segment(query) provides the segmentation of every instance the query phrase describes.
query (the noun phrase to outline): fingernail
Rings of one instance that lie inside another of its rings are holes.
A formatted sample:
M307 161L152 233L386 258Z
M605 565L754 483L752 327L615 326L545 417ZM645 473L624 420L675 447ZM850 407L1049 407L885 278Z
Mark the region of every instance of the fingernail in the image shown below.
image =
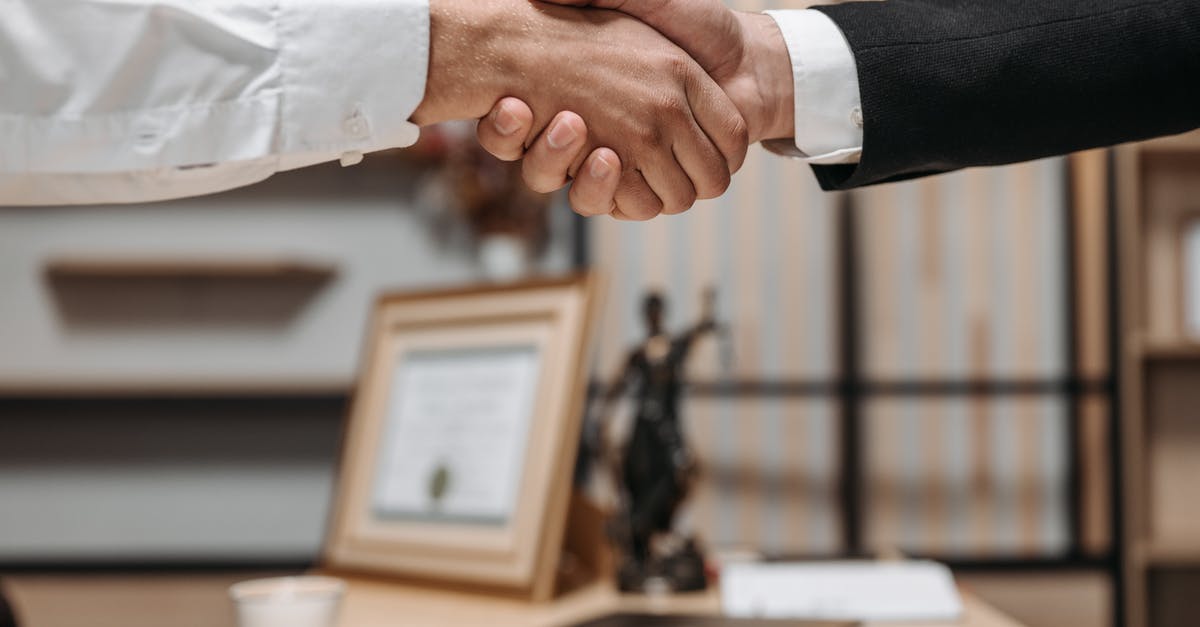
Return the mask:
M596 179L605 179L611 174L613 170L612 166L604 156L597 156L593 161L589 169L590 176Z
M555 123L549 132L547 138L550 147L554 149L564 149L576 141L578 135L572 126L560 120Z
M500 107L495 113L493 117L493 123L498 132L505 136L511 135L520 129L521 123L519 119L504 107Z

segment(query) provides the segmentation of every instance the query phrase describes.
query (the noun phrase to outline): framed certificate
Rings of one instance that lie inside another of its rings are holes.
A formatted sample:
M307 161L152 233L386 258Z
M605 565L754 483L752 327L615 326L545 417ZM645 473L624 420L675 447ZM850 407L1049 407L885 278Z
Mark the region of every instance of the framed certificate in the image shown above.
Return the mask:
M584 398L584 362L590 327L593 281L584 278L447 292L386 295L376 305L360 380L346 430L335 511L325 551L325 566L333 571L356 571L497 588L537 599L550 598L563 538Z

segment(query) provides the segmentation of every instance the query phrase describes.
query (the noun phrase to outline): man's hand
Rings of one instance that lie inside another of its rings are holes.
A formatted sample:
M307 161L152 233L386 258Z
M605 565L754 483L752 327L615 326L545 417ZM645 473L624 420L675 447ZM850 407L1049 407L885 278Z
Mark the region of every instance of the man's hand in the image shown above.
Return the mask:
M561 4L621 10L653 26L695 58L729 95L746 119L751 141L793 136L794 132L794 93L791 64L783 38L773 19L765 15L730 11L720 0L548 0ZM489 117L481 121L478 134L482 145L498 157L513 160L524 157L524 170L528 179L566 181L569 171L562 164L577 161L581 157L569 149L549 146L546 136L541 137L526 154L524 146L503 133L504 126L498 122L522 116L524 104L517 100L498 103ZM609 203L611 182L602 176L585 176L576 179L571 191L572 203L576 210L586 215L601 213ZM594 153L587 158L597 166L596 174L604 174L613 154L606 154L603 159ZM582 121L573 116L572 124L581 125Z
M571 112L561 112L550 125L551 133L560 125L567 125L572 131L573 142L549 144L546 132L527 152L526 143L537 137L533 132L533 113L524 102L516 98L506 97L499 102L488 116L479 122L477 132L481 145L498 158L507 161L523 160L523 174L528 185L533 188L554 191L570 183L569 171L581 156L587 156L569 191L570 205L583 215L599 215L610 214L621 173L622 166L620 158L610 148L598 148L589 155L585 152L588 129L581 117ZM614 218L623 218L625 214L615 213Z
M791 63L783 37L773 18L764 14L732 11L720 0L545 0L556 4L618 10L637 18L654 28L692 56L730 96L746 118L751 141L791 137L794 133L794 91Z
M648 219L660 213L679 213L689 208L696 199L719 196L744 160L748 139L745 120L727 95L691 57L646 24L618 12L577 9L519 0L432 0L430 66L426 98L412 117L419 124L483 116L498 101L502 102L489 122L498 135L511 139L527 129L523 142L538 138L527 154L533 158L525 178L537 192L560 188L567 176L595 180L608 192L604 212L631 219ZM496 150L511 159L513 140ZM519 106L506 109L504 96L517 97Z

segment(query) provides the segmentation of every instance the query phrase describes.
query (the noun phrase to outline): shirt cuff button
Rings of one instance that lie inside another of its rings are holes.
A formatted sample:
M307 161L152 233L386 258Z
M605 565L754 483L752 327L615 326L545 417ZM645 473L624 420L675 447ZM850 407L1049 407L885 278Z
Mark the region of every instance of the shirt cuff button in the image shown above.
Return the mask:
M851 112L850 118L853 124L854 124L860 129L862 129L864 125L864 120L862 111L860 107L855 107Z

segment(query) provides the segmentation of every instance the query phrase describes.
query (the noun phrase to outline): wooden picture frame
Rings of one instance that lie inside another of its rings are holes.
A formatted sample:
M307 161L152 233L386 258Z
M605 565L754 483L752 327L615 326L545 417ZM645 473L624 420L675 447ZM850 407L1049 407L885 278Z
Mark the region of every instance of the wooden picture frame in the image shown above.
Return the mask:
M381 575L491 589L539 601L552 597L571 495L573 469L585 400L586 354L591 332L595 281L586 275L567 279L450 291L384 295L375 307L359 381L346 429L334 513L324 552L324 567L330 571Z

